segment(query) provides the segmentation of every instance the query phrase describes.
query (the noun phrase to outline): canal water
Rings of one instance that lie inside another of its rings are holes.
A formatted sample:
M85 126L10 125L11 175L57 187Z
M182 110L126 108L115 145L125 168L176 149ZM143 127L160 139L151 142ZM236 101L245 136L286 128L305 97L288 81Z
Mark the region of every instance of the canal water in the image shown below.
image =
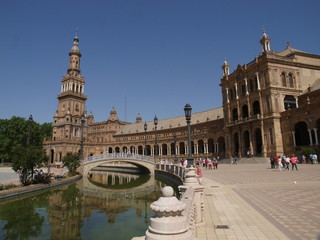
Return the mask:
M101 240L123 240L130 239L135 236L143 236L149 225L149 220L154 214L150 209L150 204L158 199L161 195L161 189L165 186L170 185L176 189L171 183L163 179L159 179L153 176L123 173L92 171L92 175L88 178L84 178L74 183L35 194L26 195L0 202L0 240L26 240L30 239L45 240Z

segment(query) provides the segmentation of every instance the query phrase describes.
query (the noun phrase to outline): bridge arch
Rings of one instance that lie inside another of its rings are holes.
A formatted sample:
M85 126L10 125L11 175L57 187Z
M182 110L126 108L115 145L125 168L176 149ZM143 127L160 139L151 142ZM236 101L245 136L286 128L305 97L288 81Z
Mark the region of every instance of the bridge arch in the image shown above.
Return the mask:
M129 163L141 169L144 173L153 175L155 169L154 158L152 158L148 156L141 155L128 153L107 153L103 154L100 154L85 158L83 162L83 176L86 178L90 170L105 163L116 162L122 162Z

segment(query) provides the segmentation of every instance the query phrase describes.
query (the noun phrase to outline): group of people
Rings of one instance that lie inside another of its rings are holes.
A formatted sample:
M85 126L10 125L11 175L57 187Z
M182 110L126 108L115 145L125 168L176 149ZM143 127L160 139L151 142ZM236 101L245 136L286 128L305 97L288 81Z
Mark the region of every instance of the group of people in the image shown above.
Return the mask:
M201 159L203 158L195 159L195 164L206 168L207 169L218 169L218 167L219 161L218 163L219 157L215 158L214 156L213 159L207 158ZM187 162L186 158L184 161L183 158L180 162L181 166L183 166L187 167L188 162Z
M288 171L290 170L290 163L292 167L292 170L298 170L297 165L298 161L299 162L297 157L293 154L291 157L287 156L285 154L281 157L282 156L271 156L270 159L271 169L275 169L276 167L276 165L281 172L283 168L284 169Z
M218 163L219 157L218 158L218 159L214 157L213 158L213 159L208 158L202 159L201 158L196 160L196 165L199 165L205 167L207 169L218 169L218 167L219 161Z

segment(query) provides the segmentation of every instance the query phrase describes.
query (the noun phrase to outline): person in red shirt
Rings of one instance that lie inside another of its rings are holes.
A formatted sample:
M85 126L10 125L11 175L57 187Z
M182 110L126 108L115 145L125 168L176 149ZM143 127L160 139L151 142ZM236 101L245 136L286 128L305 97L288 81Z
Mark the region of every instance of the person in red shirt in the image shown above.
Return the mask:
M298 160L296 156L294 155L292 155L292 157L290 159L292 166L292 170L294 170L294 166L296 170L298 170L297 166L297 162Z
M199 165L196 165L197 169L197 173L199 181L199 184L201 184L202 176L203 178L202 170Z

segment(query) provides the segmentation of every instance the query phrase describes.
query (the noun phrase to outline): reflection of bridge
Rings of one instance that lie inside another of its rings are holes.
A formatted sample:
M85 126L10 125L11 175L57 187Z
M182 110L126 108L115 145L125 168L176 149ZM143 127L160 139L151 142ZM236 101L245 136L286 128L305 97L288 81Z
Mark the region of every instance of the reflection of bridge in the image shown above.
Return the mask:
M129 198L142 197L146 195L151 193L157 189L159 190L160 186L157 185L154 177L144 176L142 181L139 181L139 175L135 175L123 173L107 172L98 172L94 171L93 178L97 179L92 179L87 177L82 178L84 196L88 196L103 197L107 199L116 197L118 199L125 199ZM128 184L120 184L120 182L116 182L120 185L112 185L114 184L113 180L117 178L122 178L121 182L124 181L128 181ZM110 176L112 180L110 185L108 187L108 179ZM102 184L98 184L99 181ZM135 182L138 180L137 184Z
M104 153L106 154L101 154L88 157L84 159L83 164L83 176L87 176L88 172L93 168L101 165L105 163L117 161L118 162L123 162L130 163L138 167L144 172L150 174L154 174L155 166L155 159L149 156L142 155L129 153Z

